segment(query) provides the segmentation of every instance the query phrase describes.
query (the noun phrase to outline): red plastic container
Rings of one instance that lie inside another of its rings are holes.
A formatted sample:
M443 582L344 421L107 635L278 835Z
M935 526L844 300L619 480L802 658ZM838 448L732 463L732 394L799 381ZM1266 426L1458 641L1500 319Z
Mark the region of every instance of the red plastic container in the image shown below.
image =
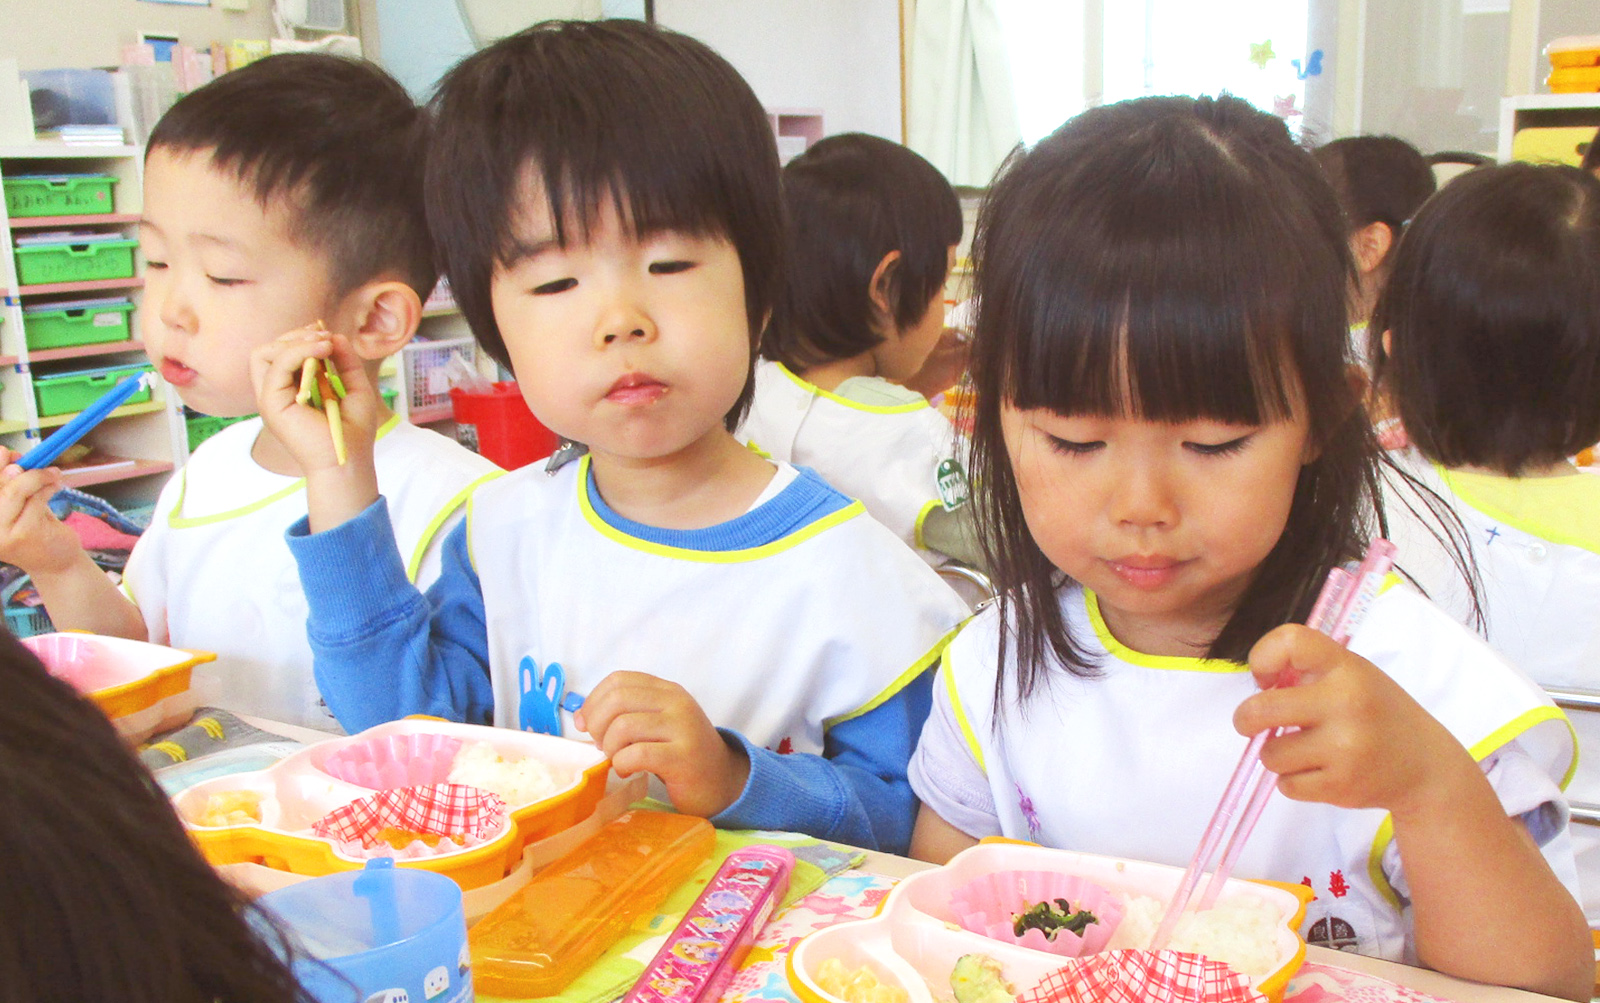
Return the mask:
M490 393L471 393L459 388L450 389L458 441L505 469L512 470L548 456L559 446L559 437L545 427L533 416L514 381L495 382Z

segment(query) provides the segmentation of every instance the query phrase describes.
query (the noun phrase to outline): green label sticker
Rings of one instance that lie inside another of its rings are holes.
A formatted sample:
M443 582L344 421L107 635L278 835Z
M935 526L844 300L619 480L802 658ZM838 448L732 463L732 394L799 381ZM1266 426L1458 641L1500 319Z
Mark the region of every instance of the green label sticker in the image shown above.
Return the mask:
M944 460L938 466L936 476L939 498L945 510L951 511L967 503L969 499L970 492L968 480L965 470L959 461L952 457Z

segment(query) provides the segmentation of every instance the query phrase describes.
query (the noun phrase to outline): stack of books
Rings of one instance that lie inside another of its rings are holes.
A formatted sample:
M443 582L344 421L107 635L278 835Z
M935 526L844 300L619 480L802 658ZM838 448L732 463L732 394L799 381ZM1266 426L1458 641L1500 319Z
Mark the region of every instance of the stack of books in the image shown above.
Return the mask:
M103 124L99 125L64 125L57 128L38 132L37 138L42 141L59 141L72 145L121 145L126 142L123 128L114 124Z

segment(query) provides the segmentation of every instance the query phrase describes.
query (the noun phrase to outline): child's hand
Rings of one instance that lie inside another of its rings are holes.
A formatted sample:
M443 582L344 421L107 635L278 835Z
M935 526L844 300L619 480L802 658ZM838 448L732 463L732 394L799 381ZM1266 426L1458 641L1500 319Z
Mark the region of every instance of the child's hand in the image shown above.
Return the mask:
M338 402L348 458L369 458L380 417L379 399L367 376L361 359L351 348L348 339L315 326L292 331L255 350L251 360L259 410L268 429L286 447L308 476L315 471L340 466L326 412L297 401L305 361L313 358L331 360L344 386L347 395Z
M651 772L663 781L675 807L681 812L708 818L724 810L738 799L748 778L749 762L742 749L730 745L713 726L695 700L679 685L645 673L622 671L610 673L588 696L573 720L611 758L614 769L624 778L638 772Z
M5 466L0 472L0 560L16 565L36 577L62 573L72 567L82 552L79 537L49 510L48 503L64 481L60 470L53 467L25 471L14 464L21 454L0 447L0 460Z
M1262 749L1262 764L1280 775L1279 790L1290 798L1352 808L1383 808L1400 817L1449 809L1438 801L1465 778L1481 773L1471 756L1449 732L1381 669L1320 633L1305 626L1285 625L1270 632L1253 647L1248 661L1260 686L1272 687L1281 672L1292 672L1296 685L1265 690L1244 701L1234 713L1235 729L1248 736L1279 725L1301 729L1269 740Z

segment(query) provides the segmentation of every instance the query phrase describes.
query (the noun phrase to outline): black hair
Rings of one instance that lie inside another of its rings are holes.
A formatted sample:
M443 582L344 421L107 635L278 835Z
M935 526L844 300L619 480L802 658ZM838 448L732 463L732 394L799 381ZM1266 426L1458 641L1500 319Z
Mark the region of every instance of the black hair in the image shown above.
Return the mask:
M1600 128L1590 140L1584 153L1581 163L1581 169L1592 173L1600 170Z
M1378 386L1396 406L1411 442L1426 456L1448 467L1477 466L1510 475L1559 462L1600 440L1600 179L1573 166L1512 163L1475 169L1450 182L1422 211L1399 248L1389 286L1374 317L1372 332L1392 331L1392 349L1385 354L1379 336L1374 348Z
M0 854L5 860L0 885L0 1001L117 1000L123 1003L311 1003L267 938L276 928L203 860L160 787L99 709L55 677L11 634L0 631L0 675L4 675L6 698L0 702Z
M425 116L401 85L372 62L313 53L287 53L267 57L218 78L181 98L157 123L149 139L145 157L162 148L177 153L209 152L212 164L251 188L262 207L279 197L289 209L292 238L325 255L336 290L342 294L377 278L402 280L426 300L437 276L422 203L422 164L426 133Z
M948 278L950 248L960 242L963 226L960 204L951 185L933 165L903 145L867 134L843 134L824 138L783 168L784 196L790 220L787 281L762 342L762 354L797 371L867 352L883 340L869 290L877 265L888 253L899 250L901 257L889 276L893 321L904 328L920 322Z
M1030 694L1052 655L1075 674L1094 675L1095 666L1067 630L1056 593L1064 579L1029 534L1002 432L1002 408L1045 409L1062 414L1134 415L1163 423L1204 418L1243 424L1269 423L1303 409L1318 456L1301 468L1286 526L1208 651L1210 657L1243 661L1253 643L1274 626L1304 619L1329 568L1361 555L1376 511L1378 447L1356 391L1347 379L1346 288L1353 272L1342 213L1321 171L1279 120L1227 95L1220 98L1153 97L1095 108L1074 118L1030 150L1016 152L1003 167L979 216L975 247L977 318L973 369L976 391L973 461L981 539L998 588L1003 623L1014 606L1019 692Z
M426 170L426 206L444 271L478 343L503 365L511 362L489 298L493 273L515 252L517 211L531 174L548 203L558 243L586 238L606 198L635 235L670 230L727 238L740 257L751 340L751 376L726 421L731 430L750 406L756 345L782 282L783 214L775 138L764 109L747 83L723 57L691 37L635 20L541 22L464 59L444 77L430 106L435 127Z
M1428 162L1416 148L1394 135L1339 138L1312 151L1336 192L1352 233L1376 222L1387 225L1395 242L1419 208L1436 190L1436 179Z

